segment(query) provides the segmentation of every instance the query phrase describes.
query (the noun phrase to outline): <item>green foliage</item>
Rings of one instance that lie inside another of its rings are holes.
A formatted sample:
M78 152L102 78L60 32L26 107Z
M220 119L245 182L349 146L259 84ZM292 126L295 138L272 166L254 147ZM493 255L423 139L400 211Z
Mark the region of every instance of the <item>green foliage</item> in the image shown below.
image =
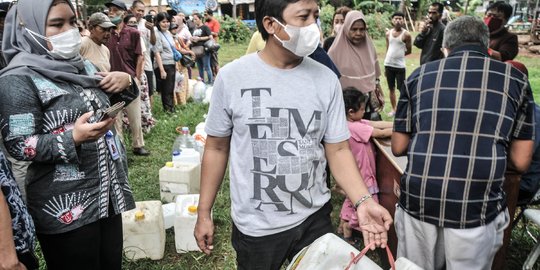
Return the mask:
M474 16L476 15L476 12L475 12L477 8L478 7L483 4L482 0L473 0L469 1L469 4L467 8L467 13L465 14L465 5L458 2L455 4L458 6L461 13L461 14Z
M333 21L332 21L335 10L335 9L332 5L328 4L324 5L321 5L321 7L319 17L321 22L322 30L325 36L330 36L331 34L332 29Z
M369 0L367 1L358 1L358 4L356 4L354 9L359 10L360 10L365 14L371 14L379 12L393 12L395 8L391 4L380 2L377 0Z
M369 14L365 15L365 21L367 25L369 35L373 39L377 39L384 38L387 29L392 28L390 20L391 13L387 12L383 13L377 13Z
M219 35L220 41L231 42L244 42L249 40L252 34L252 33L248 26L244 24L241 20L233 18L227 15L223 16L225 17L220 18L221 29Z

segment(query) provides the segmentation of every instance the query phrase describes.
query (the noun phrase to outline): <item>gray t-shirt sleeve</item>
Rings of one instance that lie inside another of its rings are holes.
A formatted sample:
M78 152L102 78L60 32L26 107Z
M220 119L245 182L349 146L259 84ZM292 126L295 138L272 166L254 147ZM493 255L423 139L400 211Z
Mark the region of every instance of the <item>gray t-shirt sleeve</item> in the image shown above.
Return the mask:
M326 131L323 139L325 143L338 143L349 139L350 135L347 124L346 119L342 89L338 80L333 91L333 95L328 107L328 118Z
M227 95L222 77L218 76L214 83L211 101L206 123L205 132L209 135L217 137L226 137L231 135L233 126L232 119L231 117L232 113L229 104L230 99Z
M158 52L162 52L163 50L163 45L161 41L159 30L156 28L154 28L154 30L156 37L156 42L152 48L155 53Z

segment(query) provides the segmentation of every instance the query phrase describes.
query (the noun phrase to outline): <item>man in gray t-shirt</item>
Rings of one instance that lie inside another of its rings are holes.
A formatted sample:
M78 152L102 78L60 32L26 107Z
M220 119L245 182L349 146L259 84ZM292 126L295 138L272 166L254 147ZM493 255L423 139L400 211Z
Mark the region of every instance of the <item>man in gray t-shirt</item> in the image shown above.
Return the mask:
M317 1L300 1L293 4L283 5L284 0L256 0L258 30L266 41L266 47L259 53L245 56L222 68L216 79L206 126L207 138L202 166L200 198L195 236L202 251L208 254L212 251L214 225L209 215L229 160L233 226L232 244L237 252L238 269L278 269L286 259L291 259L297 252L320 236L333 230L330 219L330 194L325 181L325 170L327 159L335 179L357 205L359 219L366 243L375 242L379 246L386 246L386 233L392 220L388 212L372 200L360 175L348 145L349 132L347 128L341 88L338 78L332 71L306 56L312 53L318 44L319 34L315 21L318 14ZM297 32L290 29L292 25L301 29ZM284 10L279 10L280 6L285 6Z

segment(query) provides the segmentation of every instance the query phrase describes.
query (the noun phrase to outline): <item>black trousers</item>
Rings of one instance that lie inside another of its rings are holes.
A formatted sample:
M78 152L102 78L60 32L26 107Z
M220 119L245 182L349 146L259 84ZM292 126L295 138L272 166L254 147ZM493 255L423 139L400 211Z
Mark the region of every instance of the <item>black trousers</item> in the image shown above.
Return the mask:
M148 71L146 70L144 71L147 77L149 93L149 96L152 96L154 93L154 86L155 88L154 81L154 71Z
M105 269L109 270L122 269L122 247L123 243L122 226L122 220L121 215L116 215L111 217L99 220L95 222L69 232L58 234L49 235L45 234L37 234L46 263L49 270L60 270L67 269L88 270Z
M28 251L30 252L22 253L17 253L17 255L19 262L23 264L28 270L35 270L39 269L39 264L38 260L33 251Z
M232 244L237 254L237 262L239 270L279 270L286 259L291 260L300 250L309 245L316 239L325 234L333 231L330 216L332 207L329 201L319 210L306 219L303 223L289 230L275 234L261 237L253 237L241 233L233 223L232 240Z
M170 112L174 112L174 89L175 85L176 65L163 65L164 68L167 75L165 79L161 79L161 77L159 69L155 69L154 71L156 79L156 88L161 94L162 103L164 111Z

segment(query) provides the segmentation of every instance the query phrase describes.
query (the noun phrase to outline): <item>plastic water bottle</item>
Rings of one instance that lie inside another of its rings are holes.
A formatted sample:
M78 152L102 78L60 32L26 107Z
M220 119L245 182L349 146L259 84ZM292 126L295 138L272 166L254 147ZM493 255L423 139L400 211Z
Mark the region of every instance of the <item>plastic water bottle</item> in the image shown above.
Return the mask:
M178 135L173 144L172 151L172 161L174 161L180 157L181 153L181 147L182 135Z
M180 145L179 145L181 150L188 149L194 149L195 147L195 141L191 135L190 136L190 131L188 127L182 127L180 138Z
M206 84L203 81L201 77L200 76L197 80L197 83L194 85L193 90L193 97L194 101L199 103L203 101L205 97L206 88Z

